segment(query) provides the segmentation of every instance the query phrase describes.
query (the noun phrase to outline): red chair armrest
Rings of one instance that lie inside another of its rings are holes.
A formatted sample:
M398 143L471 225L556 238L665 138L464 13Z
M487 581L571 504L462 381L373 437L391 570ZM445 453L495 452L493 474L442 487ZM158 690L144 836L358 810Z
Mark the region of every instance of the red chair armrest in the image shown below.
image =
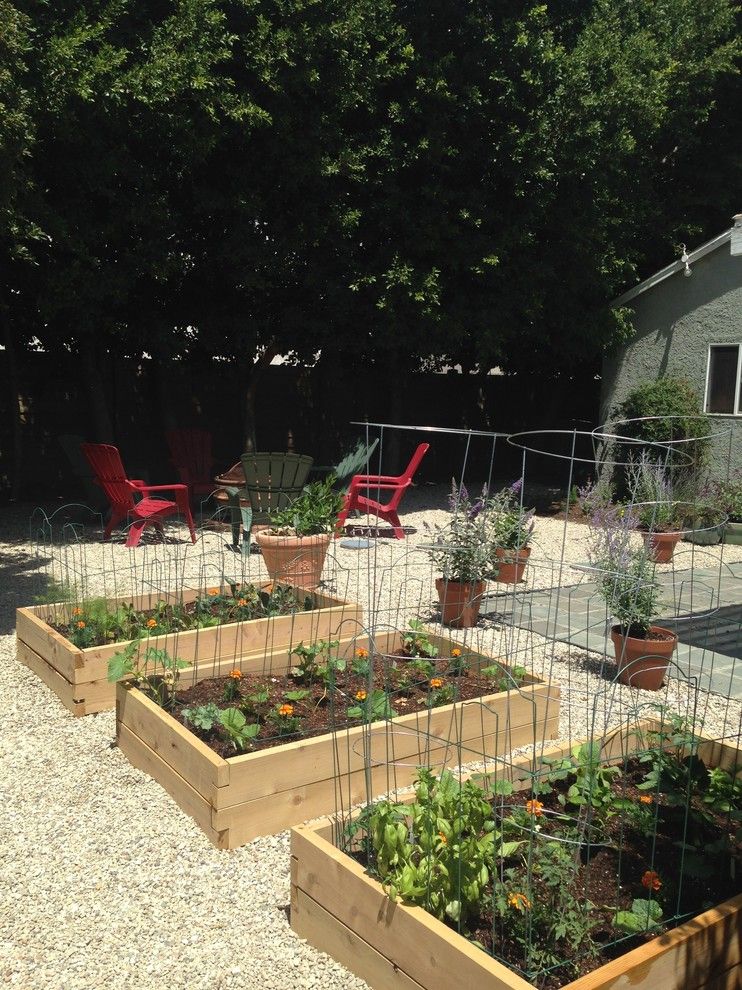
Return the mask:
M355 481L352 482L349 490L358 490L362 489L371 491L376 490L398 490L401 488L406 486L406 483L380 483L373 479L368 482L362 482L357 485Z
M182 484L173 484L171 485L159 485L155 486L151 485L144 485L138 486L137 490L149 492L158 491L170 491L172 492L187 491L189 486Z
M146 482L142 479L128 479L129 484L133 486L137 489L142 489L140 488L147 487Z
M356 482L371 483L401 483L403 476L387 476L365 475L355 475L351 480L351 484L355 484Z

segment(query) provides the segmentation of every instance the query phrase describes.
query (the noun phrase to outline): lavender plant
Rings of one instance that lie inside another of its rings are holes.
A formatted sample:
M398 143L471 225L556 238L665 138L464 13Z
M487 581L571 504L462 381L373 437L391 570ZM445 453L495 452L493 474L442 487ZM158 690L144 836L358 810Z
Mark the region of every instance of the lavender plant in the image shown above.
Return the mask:
M653 460L647 452L643 451L640 458L631 462L627 469L627 479L633 495L634 505L638 518L638 525L645 530L655 532L663 532L670 531L678 525L678 511L674 497L673 488L669 475L661 464Z
M440 570L445 580L466 583L482 581L492 569L493 549L491 527L488 518L487 488L483 487L481 496L473 501L463 483L459 488L453 481L449 504L453 517L445 528L425 526L435 536L434 545L426 549L431 559Z
M511 485L502 489L489 500L487 506L494 545L498 548L512 550L521 550L527 547L532 536L534 525L533 520L535 509L524 510L521 503L522 480L518 479Z
M645 547L637 545L634 532L639 521L637 509L603 502L598 504L590 517L588 545L590 563L596 569L598 590L606 602L609 611L623 634L636 638L646 638L658 606L659 589L653 563Z

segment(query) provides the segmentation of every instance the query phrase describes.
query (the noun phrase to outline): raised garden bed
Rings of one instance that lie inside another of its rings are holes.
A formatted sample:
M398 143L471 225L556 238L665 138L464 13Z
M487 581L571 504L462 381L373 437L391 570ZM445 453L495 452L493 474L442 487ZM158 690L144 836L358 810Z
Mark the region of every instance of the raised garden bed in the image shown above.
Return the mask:
M291 925L298 934L333 957L378 990L443 990L455 986L486 987L490 990L533 990L533 985L422 908L391 901L379 882L369 876L359 862L339 849L342 830L338 821L328 819L318 824L302 826L292 829ZM742 895L738 895L669 931L652 938L637 948L564 985L565 990L689 990L731 990L738 987L742 952ZM698 752L708 766L720 766L732 773L739 770L742 754L737 748L706 741ZM619 762L637 746L632 732L614 732L604 744L603 759ZM555 760L570 755L567 749L553 749L546 755ZM517 762L508 776L517 790L519 777ZM519 768L531 773L535 768L523 759Z
M162 649L185 660L196 669L207 665L211 676L227 672L239 658L255 654L263 660L266 650L279 649L307 640L353 635L362 625L362 610L359 605L316 592L307 592L301 589L301 597L310 599L313 607L308 610L147 637L146 645ZM50 625L70 616L73 605L57 604L21 608L16 611L17 658L36 673L73 715L80 716L113 709L116 703L115 685L108 682L107 673L109 659L126 646L126 641L82 648L77 646ZM108 600L111 607L131 604L138 610L154 609L161 601L190 603L207 592L187 589L176 595L148 595ZM183 683L190 683L196 675L186 670L180 675Z
M259 835L276 833L297 823L359 803L391 786L405 786L415 777L417 765L448 765L481 759L483 750L502 753L531 741L535 731L547 738L558 730L559 691L527 674L519 691L500 691L481 698L413 712L367 726L363 724L226 758L216 752L137 688L121 682L117 685L117 737L119 748L134 765L151 775L201 827L213 843L220 848L234 848ZM341 641L338 655L352 658L360 647L391 654L401 647L401 633L387 633L376 637L372 645L365 636ZM276 675L287 672L297 661L285 650L240 662L242 673L271 671ZM430 641L446 656L460 644L431 635ZM496 662L490 657L467 649L467 660L486 667ZM210 671L199 674L194 670L197 681L212 676ZM364 753L372 764L367 774Z

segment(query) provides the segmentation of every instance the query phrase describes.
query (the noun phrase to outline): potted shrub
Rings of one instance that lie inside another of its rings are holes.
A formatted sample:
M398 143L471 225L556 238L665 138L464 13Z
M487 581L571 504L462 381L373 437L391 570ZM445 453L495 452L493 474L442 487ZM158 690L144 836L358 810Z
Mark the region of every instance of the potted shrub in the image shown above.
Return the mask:
M714 499L720 510L724 512L728 518L723 533L723 543L742 545L742 476L738 475L724 482L718 482L713 485Z
M662 465L655 462L647 453L643 452L640 459L629 466L628 473L639 528L642 533L647 553L653 563L669 563L672 559L675 548L683 533L679 528L679 507L673 497L672 484Z
M611 632L620 683L648 690L658 690L664 681L669 663L678 641L677 634L651 622L657 610L659 590L652 560L646 547L638 547L632 543L632 531L639 522L636 509L612 505L596 508L591 520L589 542L590 563L596 569L598 588L614 621Z
M481 497L472 502L464 485L459 488L453 483L449 502L453 517L445 528L435 528L435 543L426 551L443 575L436 579L436 588L441 605L442 623L457 628L471 627L476 623L485 587L485 579L492 569L491 527L488 512L487 490L483 489Z
M490 500L489 507L491 515L492 539L494 546L494 562L496 566L492 573L494 580L504 583L519 583L523 581L526 564L531 552L529 544L532 535L534 509L524 511L520 499L522 483L519 479L511 485L503 489Z
M261 549L266 566L272 579L300 587L315 588L319 583L328 547L336 528L338 515L343 503L343 495L334 489L335 477L331 474L324 479L307 485L302 492L287 508L278 511L270 517L270 526L258 532L255 538Z

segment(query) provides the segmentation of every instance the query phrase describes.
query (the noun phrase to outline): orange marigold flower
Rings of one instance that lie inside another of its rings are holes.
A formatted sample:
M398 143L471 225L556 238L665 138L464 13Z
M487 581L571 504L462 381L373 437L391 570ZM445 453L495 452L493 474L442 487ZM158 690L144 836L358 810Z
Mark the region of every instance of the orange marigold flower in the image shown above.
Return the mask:
M364 658L368 657L368 650L364 648L358 648L355 652L356 658Z
M209 596L216 596L221 594L220 589L216 588L212 588L207 591Z
M229 672L228 677L235 680L240 680L243 676L241 671L235 668Z
M543 813L543 803L535 799L531 799L526 802L526 811L530 814L537 816L541 816Z
M82 620L77 622L77 628L82 629L86 628L86 623Z
M522 912L531 908L531 902L524 893L516 892L508 895L508 905Z
M442 844L446 845L448 840L447 839L444 833L439 831L438 835L440 840Z
M651 804L653 800L651 796L647 795L642 795L639 797L639 801L644 804Z
M72 614L73 616L77 616L83 614L83 609L79 607L74 607L72 610Z
M641 884L649 890L658 891L662 886L662 882L658 874L652 870L646 870L641 879Z
M429 682L430 687L436 689L441 688L443 684L443 679L435 677L437 678L431 678Z
M361 701L365 701L367 697L367 692L362 689L356 692L355 696L356 700Z
M248 604L245 598L239 598L237 602L237 606L244 607Z
M278 709L278 713L280 716L287 717L293 715L294 710L293 705L289 704L282 704Z
M457 658L461 656L461 650L457 648L453 648L451 652L451 656L455 658Z
M150 618L147 622L146 624L149 629L153 628L157 626L157 622L154 618Z

